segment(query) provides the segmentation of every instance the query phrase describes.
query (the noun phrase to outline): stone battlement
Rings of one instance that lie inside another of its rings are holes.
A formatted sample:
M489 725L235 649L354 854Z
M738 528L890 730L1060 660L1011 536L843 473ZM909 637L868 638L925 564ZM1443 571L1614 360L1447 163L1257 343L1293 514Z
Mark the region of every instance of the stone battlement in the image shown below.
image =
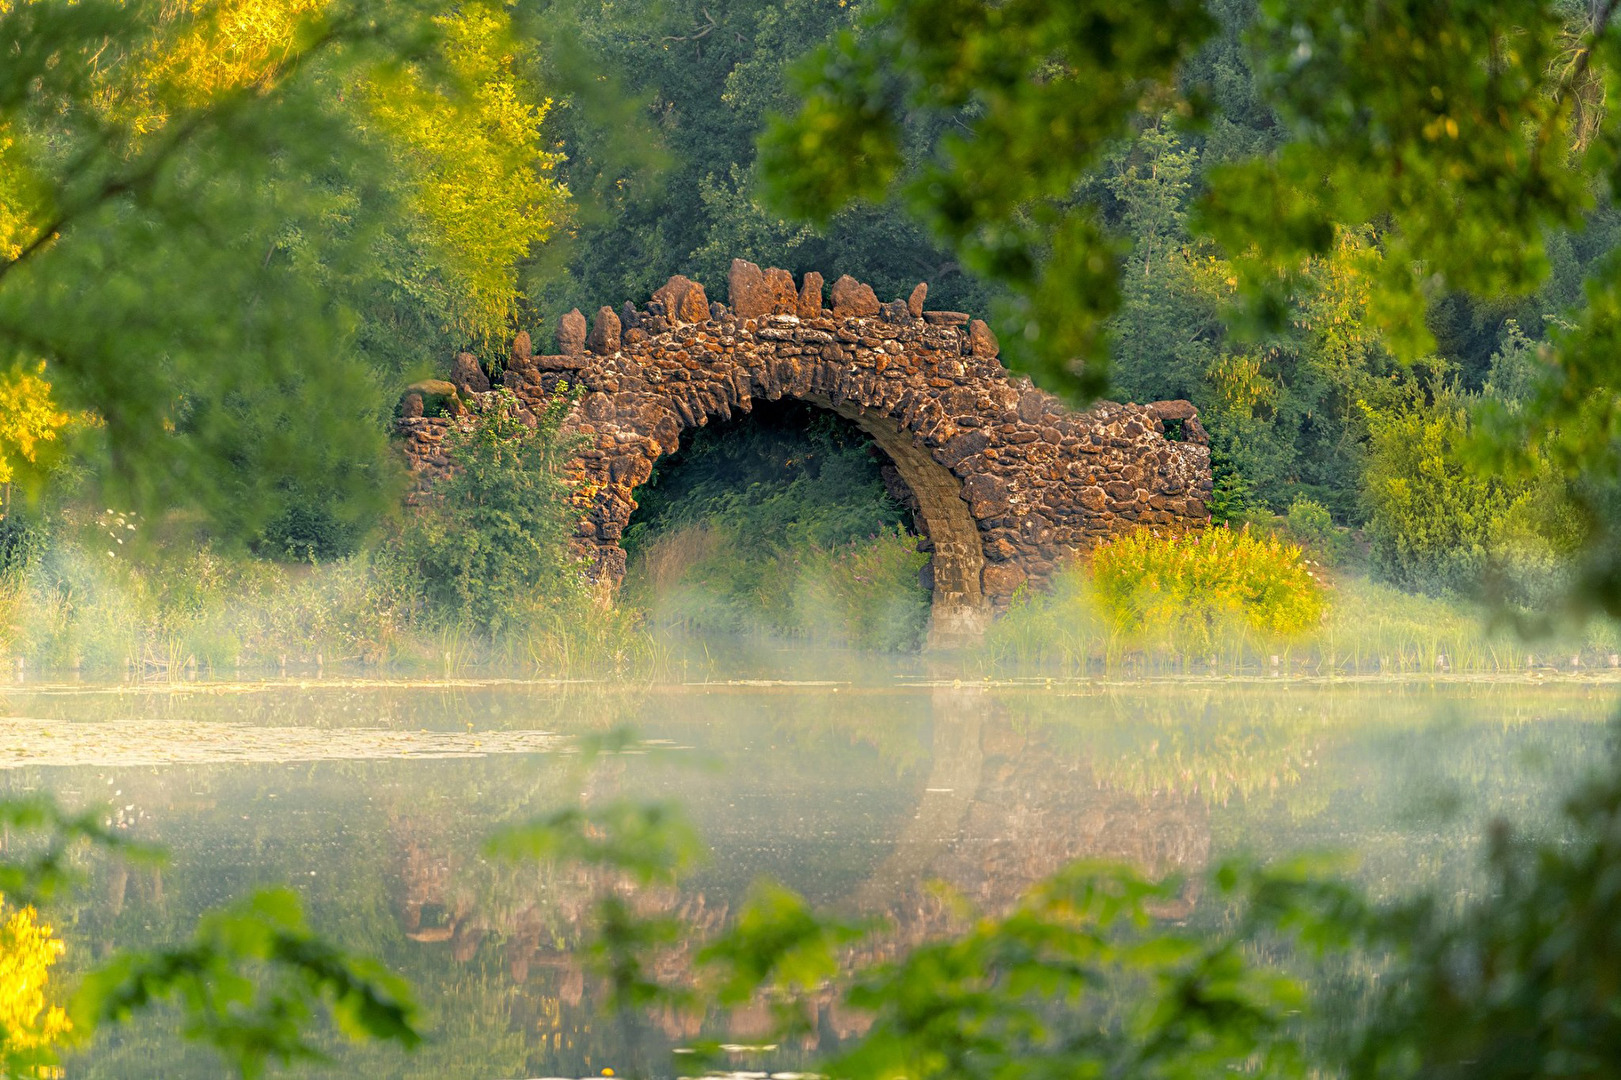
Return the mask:
M643 307L601 308L589 327L577 310L560 320L558 355L535 356L521 334L502 380L528 408L541 409L562 382L584 391L563 429L584 439L575 463L584 505L577 541L591 556L599 578L617 583L626 567L619 541L636 505L633 495L659 458L676 450L685 430L750 411L757 400L797 399L837 412L858 424L890 458L884 472L892 492L912 510L930 565L935 610L930 639L942 645L976 635L1021 586L1043 587L1063 562L1115 535L1145 525L1188 527L1207 524L1211 477L1208 443L1191 403L1176 401L1140 405L1105 402L1078 412L1000 365L996 339L985 323L961 313L925 310L926 286L918 286L908 299L881 304L871 288L845 276L833 284L825 304L821 275L808 273L797 289L790 274L736 260L729 276L731 308L710 303L698 283L677 275ZM458 356L451 381L409 390L398 426L410 464L426 479L448 467L438 443L455 418L422 416L424 394L452 390L452 410L481 406L491 384L473 357Z

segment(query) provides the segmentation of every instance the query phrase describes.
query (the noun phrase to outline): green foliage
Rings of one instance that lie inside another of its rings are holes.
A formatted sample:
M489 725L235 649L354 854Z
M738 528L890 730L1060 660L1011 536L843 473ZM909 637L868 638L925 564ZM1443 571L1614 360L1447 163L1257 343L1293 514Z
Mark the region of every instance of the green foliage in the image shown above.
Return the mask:
M1366 511L1357 494L1372 437L1362 405L1390 414L1446 377L1514 403L1490 430L1499 464L1520 475L1558 471L1572 480L1555 517L1589 519L1587 569L1558 583L1546 568L1511 574L1502 591L1541 603L1562 586L1579 605L1621 609L1621 547L1613 542L1615 283L1616 213L1607 201L1621 129L1604 105L1620 54L1614 8L1549 1L1402 3L1367 9L1283 0L1199 7L1023 4L971 10L946 0L896 0L871 7L860 33L846 34L801 68L801 103L763 141L766 178L788 208L818 218L856 200L901 192L913 213L972 267L1013 290L1019 304L1004 341L1034 344L1044 382L1102 390L1098 325L1121 302L1107 329L1125 395L1196 400L1220 461L1277 512L1302 492L1351 525ZM957 126L919 166L903 150L913 116L957 111ZM1467 538L1443 579L1458 583L1481 565ZM1087 41L1108 41L1105 60L1084 55ZM1508 327L1495 373L1487 360ZM1088 360L1078 380L1069 366L1077 354Z
M915 215L972 270L1012 287L1019 304L1002 318L1009 348L1028 352L1047 383L1095 394L1106 385L1099 326L1116 304L1115 246L1102 229L1095 200L1070 197L1113 140L1125 135L1157 82L1165 81L1214 26L1202 5L1171 0L1148 4L1020 2L990 6L946 0L885 0L868 9L861 33L845 33L807 59L797 70L801 101L793 118L776 122L762 141L762 165L781 202L791 210L821 221L857 198L880 202L897 192ZM917 116L955 125L926 158L910 163L904 151L904 135ZM1077 355L1090 362L1078 372L1069 365Z
M675 271L702 280L711 298L724 302L727 269L734 256L802 272L849 273L873 284L883 298L904 297L920 279L930 282L932 305L963 310L985 311L989 292L895 203L849 208L816 228L764 206L754 141L770 114L792 108L787 67L804 52L855 22L863 5L806 0L784 2L685 0L588 6L550 0L532 5L539 33L550 39L562 32L571 39L572 69L555 47L547 85L557 85L563 105L553 115L570 158L561 173L579 202L576 233L567 252L554 247L536 268L533 290L537 312L549 318L570 309L644 300ZM920 123L910 137L911 152L925 155L936 130ZM602 89L618 87L618 100L604 102Z
M1326 507L1306 496L1299 496L1290 504L1286 518L1287 531L1294 540L1324 564L1331 565L1338 561L1337 552L1341 542L1341 538Z
M303 1033L319 1003L327 1005L339 1030L350 1039L379 1038L413 1050L422 1040L407 985L374 962L351 957L309 930L297 895L286 889L260 890L246 900L203 916L189 944L150 952L122 954L90 975L74 999L72 1014L77 1027L88 1035L100 1024L123 1023L162 1000L177 998L184 1013L183 1034L216 1049L247 1080L262 1076L269 1060L285 1065L323 1059Z
M1143 530L1111 542L1092 555L1091 577L1098 604L1115 625L1127 634L1162 641L1181 651L1208 650L1231 632L1242 632L1282 640L1300 636L1318 624L1325 608L1323 590L1298 547L1242 529L1211 528L1200 532L1161 537Z
M568 449L557 433L573 397L564 391L528 426L512 393L502 389L493 405L477 416L469 432L452 432L445 445L456 471L435 485L427 505L412 518L400 542L400 552L433 617L490 637L512 635L547 617L564 615L560 608L581 603L585 590L583 575L568 545L577 518L561 471Z
M17 47L0 89L0 371L47 369L57 404L93 416L78 440L110 502L146 512L199 509L225 538L255 540L292 505L317 503L339 528L356 529L388 505L403 488L383 439L384 382L438 359L450 335L501 334L516 299L516 264L549 230L562 194L546 173L554 159L538 145L542 109L512 70L515 46L500 4L445 5L411 0L205 0L181 7L152 3L53 4L22 0L0 10L0 36ZM404 357L381 343L418 336Z
M842 1053L829 1070L850 1077L1011 1075L1033 1069L1057 1075L1203 1077L1244 1066L1256 1075L1291 1075L1298 1066L1298 1052L1285 1035L1288 1015L1305 997L1297 982L1246 959L1240 941L1213 934L1210 939L1152 924L1151 909L1174 895L1175 883L1150 884L1128 871L1081 862L1032 889L1010 916L983 919L961 937L913 949L901 962L861 977L848 995L851 1004L875 1013L874 1025L853 1050ZM1130 995L1124 1022L1107 1011L1111 991Z
M1444 392L1429 403L1421 399L1389 413L1368 409L1371 443L1363 487L1374 565L1385 577L1407 588L1475 596L1489 584L1507 601L1522 607L1545 607L1568 583L1560 568L1586 539L1587 526L1571 502L1564 482L1538 459L1519 475L1488 471L1474 452L1473 424L1463 402Z
M1420 357L1434 346L1423 319L1426 291L1441 286L1482 296L1529 293L1549 272L1542 236L1549 229L1578 228L1593 199L1582 169L1598 164L1574 152L1593 133L1571 129L1571 105L1591 57L1586 25L1572 25L1567 7L1553 0L1506 3L1391 4L1356 15L1344 9L1289 2L1263 4L1253 37L1262 87L1288 137L1277 153L1224 168L1214 176L1206 213L1215 234L1235 253L1254 244L1274 266L1329 249L1337 228L1379 221L1386 258L1373 292L1373 320L1398 355Z
M1364 486L1375 565L1392 580L1407 587L1465 591L1480 577L1493 524L1506 513L1511 494L1500 480L1469 468L1461 453L1468 420L1460 404L1443 397L1430 407L1421 402L1394 414L1372 416L1373 441Z

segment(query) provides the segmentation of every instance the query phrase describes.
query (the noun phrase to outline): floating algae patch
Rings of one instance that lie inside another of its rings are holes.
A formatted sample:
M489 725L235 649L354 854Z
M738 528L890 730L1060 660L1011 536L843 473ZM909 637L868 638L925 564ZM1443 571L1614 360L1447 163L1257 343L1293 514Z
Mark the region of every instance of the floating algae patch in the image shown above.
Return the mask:
M40 766L134 766L230 763L280 763L297 761L467 758L552 751L563 741L557 735L542 731L407 731L377 728L313 728L260 726L234 723L143 719L85 723L27 718L0 718L0 769Z

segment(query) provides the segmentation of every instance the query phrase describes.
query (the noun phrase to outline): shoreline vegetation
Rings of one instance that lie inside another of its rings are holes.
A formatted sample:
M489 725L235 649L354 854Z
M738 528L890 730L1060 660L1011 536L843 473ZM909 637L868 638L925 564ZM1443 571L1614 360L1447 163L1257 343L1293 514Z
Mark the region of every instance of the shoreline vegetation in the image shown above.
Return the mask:
M9 675L156 680L312 673L659 679L746 640L754 647L917 658L927 596L905 579L922 560L899 529L794 556L776 556L766 575L781 586L762 610L750 611L713 577L725 538L693 543L690 529L649 549L664 569L628 583L619 603L605 604L584 584L567 604L536 607L531 619L495 638L432 618L397 551L388 547L323 563L284 565L200 548L178 560L138 567L74 543L60 543L26 570L0 574L0 670ZM1051 592L1022 595L975 647L922 656L969 677L1261 676L1494 675L1618 672L1621 637L1606 621L1538 638L1523 637L1482 603L1409 593L1357 570L1318 567L1319 597L1307 602L1309 620L1283 635L1256 624L1266 604L1230 598L1223 608L1209 582L1181 581L1155 594L1158 611L1100 597L1095 575L1079 565L1061 575ZM1269 538L1250 546L1288 559L1287 542ZM1252 531L1215 526L1208 535L1242 542ZM873 566L903 565L874 585ZM671 547L682 548L691 565L672 567ZM899 629L878 638L886 611ZM1138 565L1127 580L1139 584L1150 570Z

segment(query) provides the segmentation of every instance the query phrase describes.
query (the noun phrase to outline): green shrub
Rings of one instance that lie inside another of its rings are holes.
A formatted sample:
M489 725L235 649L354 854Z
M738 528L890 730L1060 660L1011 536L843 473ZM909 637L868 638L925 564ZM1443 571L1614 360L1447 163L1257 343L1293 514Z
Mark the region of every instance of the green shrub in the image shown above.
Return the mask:
M1340 538L1328 509L1321 504L1305 496L1297 496L1291 504L1286 516L1287 528L1292 539L1325 565L1334 565L1338 560Z
M489 639L526 631L538 620L583 603L587 592L579 560L570 553L569 541L578 515L560 471L569 451L557 432L570 402L561 394L531 428L520 419L515 397L503 389L495 404L478 416L469 432L453 432L444 445L456 471L433 487L427 504L413 515L398 544L399 554L419 588L429 617L446 626L454 625Z
M1460 450L1468 434L1468 415L1460 403L1442 396L1432 405L1417 403L1389 414L1369 410L1371 441L1362 487L1374 567L1379 574L1401 587L1439 593L1466 594L1474 592L1485 567L1488 540L1494 523L1506 513L1511 499L1502 480L1475 472L1465 461Z
M1468 456L1472 422L1464 401L1444 392L1431 403L1416 402L1392 412L1368 411L1371 441L1362 487L1374 568L1384 578L1404 588L1440 595L1475 597L1490 591L1518 607L1542 607L1568 583L1564 564L1585 538L1585 526L1552 470L1541 466L1529 475L1509 477L1480 469Z
M1300 636L1319 624L1325 607L1324 593L1298 546L1243 530L1213 527L1203 531L1162 536L1146 530L1130 534L1097 550L1091 563L1092 585L1098 605L1116 627L1133 637L1170 646L1179 651L1206 650L1234 632L1281 640Z

